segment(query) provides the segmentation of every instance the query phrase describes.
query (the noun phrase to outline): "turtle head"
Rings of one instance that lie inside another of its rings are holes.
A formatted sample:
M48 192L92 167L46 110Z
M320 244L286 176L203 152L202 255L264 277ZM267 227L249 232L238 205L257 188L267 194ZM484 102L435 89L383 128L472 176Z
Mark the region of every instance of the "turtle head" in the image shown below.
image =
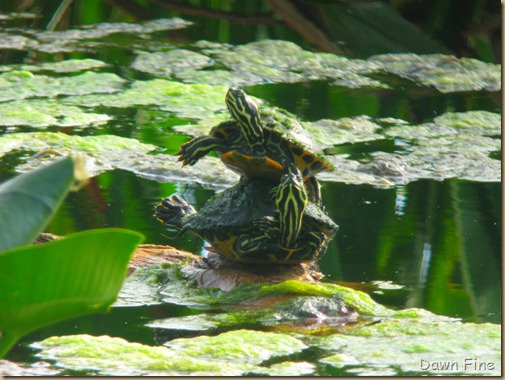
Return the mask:
M280 232L279 237L281 247L289 248L293 247L300 232L302 226L303 214L308 202L308 197L305 190L302 176L298 168L294 167L289 169L287 174L284 174L277 189L276 200L275 200L279 214Z
M244 137L247 143L253 151L256 149L263 149L264 136L263 135L263 126L259 114L258 108L252 99L242 90L235 88L229 88L225 98L225 102L231 115L239 124Z
M186 217L195 214L196 210L182 198L177 195L173 195L173 196L163 199L161 203L155 207L155 212L154 217L164 224L170 225L180 229L184 228L185 221Z

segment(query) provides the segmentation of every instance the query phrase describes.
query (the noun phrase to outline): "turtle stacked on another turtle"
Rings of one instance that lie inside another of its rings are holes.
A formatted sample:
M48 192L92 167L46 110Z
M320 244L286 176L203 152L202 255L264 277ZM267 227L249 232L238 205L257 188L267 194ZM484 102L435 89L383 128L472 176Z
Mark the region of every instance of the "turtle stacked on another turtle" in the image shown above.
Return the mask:
M332 168L294 116L278 108L258 110L253 100L241 90L230 88L225 100L232 119L219 124L206 135L198 137L181 146L178 156L183 165L194 165L202 157L212 151L216 151L225 165L242 175L241 182L211 199L198 213L178 195L165 199L156 208L155 217L163 223L174 226L182 231L191 231L208 241L215 252L239 262L275 263L295 263L314 260L322 256L338 227L323 210L319 185L314 175ZM308 195L305 186L310 190Z

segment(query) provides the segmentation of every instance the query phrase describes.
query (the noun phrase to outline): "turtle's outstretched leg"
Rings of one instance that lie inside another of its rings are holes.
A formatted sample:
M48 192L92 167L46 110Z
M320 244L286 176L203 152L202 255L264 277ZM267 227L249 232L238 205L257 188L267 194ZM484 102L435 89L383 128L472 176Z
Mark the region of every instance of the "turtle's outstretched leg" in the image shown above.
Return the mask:
M196 164L198 160L212 151L218 150L222 152L225 152L229 150L228 146L222 139L211 136L205 135L197 137L190 141L182 145L178 153L178 161L182 161L183 166L188 165L192 166L192 165Z

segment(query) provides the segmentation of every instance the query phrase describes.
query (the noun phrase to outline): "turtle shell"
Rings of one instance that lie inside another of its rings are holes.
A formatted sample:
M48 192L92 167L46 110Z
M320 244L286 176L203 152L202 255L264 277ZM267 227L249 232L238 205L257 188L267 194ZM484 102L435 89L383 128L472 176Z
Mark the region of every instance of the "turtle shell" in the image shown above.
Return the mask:
M264 129L266 154L258 155L251 151L243 139L237 121L229 120L218 125L210 131L210 135L223 139L234 149L220 154L221 159L229 168L242 175L254 176L277 179L287 171L282 162L286 160L293 162L300 170L304 179L311 177L322 171L331 171L333 167L316 144L309 136L299 120L295 116L284 110L277 108L262 107L259 111Z
M302 245L291 249L284 248L279 245L277 239L273 239L250 254L245 255L237 252L236 243L241 236L258 236L263 233L252 223L255 219L276 217L277 209L270 192L279 183L260 178L244 177L238 184L218 194L207 202L198 213L192 215L184 220L181 230L193 232L198 235L209 243L212 251L239 262L288 264L311 261L323 255L326 250L328 244L338 227L318 205L309 202L303 217L303 230L298 240L304 242L303 234L316 233L321 234L321 244L316 247Z

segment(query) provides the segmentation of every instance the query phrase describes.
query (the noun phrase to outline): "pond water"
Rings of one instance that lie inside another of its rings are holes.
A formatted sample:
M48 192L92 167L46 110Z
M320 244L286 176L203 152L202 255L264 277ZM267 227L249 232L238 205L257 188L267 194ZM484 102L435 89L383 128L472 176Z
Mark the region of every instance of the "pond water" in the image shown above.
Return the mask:
M326 280L364 291L386 306L398 309L418 307L443 315L460 318L466 322L501 322L501 183L498 175L493 181L443 173L439 180L427 176L396 183L394 177L386 187L370 181L343 180L321 177L323 203L330 216L340 227L319 265ZM81 50L79 43L53 52L49 47L42 49L26 41L24 47L9 48L0 42L0 73L3 67L27 65L40 66L44 63L76 58L90 58L104 62L109 66L94 71L113 73L130 82L161 77L133 69L132 64L140 51L155 52L166 46L196 50L193 44L201 40L238 45L271 38L294 42L306 50L311 46L285 24L272 17L266 5L243 9L232 20L213 18L214 12L223 11L205 2L200 10L206 9L211 16L205 17L205 12L186 13L168 8L156 9L148 1L144 8L146 19L180 17L195 24L185 28L142 34L125 32L87 38ZM433 87L415 83L400 75L388 79L388 87L334 85L333 80L324 77L292 83L282 80L265 83L249 83L242 86L250 95L291 112L306 122L366 116L374 119L391 118L405 120L412 125L427 123L448 112L484 111L501 114L497 91L469 90L442 92ZM195 253L205 253L204 241L190 234L178 236L153 218L153 208L162 198L178 192L197 209L224 187L186 180L184 170L179 171L180 180L164 181L120 166L94 176L85 187L69 195L45 231L60 235L94 228L115 227L127 228L143 233L146 243L169 245ZM48 126L44 131L86 136L111 134L136 140L159 147L149 155L157 158L173 156L181 144L193 137L193 133L183 133L177 126L191 123L191 117L167 111L155 105L134 104L123 109L102 104L90 111L112 116L105 124L90 126ZM50 336L83 333L94 335L107 334L146 344L158 344L155 330L144 325L155 319L194 314L190 308L168 304L136 307L113 307L110 313L77 318L43 328L23 338L6 358L13 361L32 361L32 350L27 345ZM382 153L405 157L415 139L383 135L379 138L346 141L326 147L328 153L364 164L374 161ZM79 25L106 22L138 21L128 11L97 1L75 1L56 29L72 28ZM34 19L28 16L0 19L9 35L34 39L51 20L59 2L40 2L41 16ZM7 151L0 159L0 180L8 179L38 150L26 148ZM27 125L9 126L2 123L0 135L40 131L40 126ZM499 143L485 155L496 161L502 156ZM0 13L8 15L16 2L0 4ZM500 135L494 132L478 135L498 142ZM387 74L377 72L369 77L381 81ZM174 332L174 337L192 336L189 332ZM42 70L43 75L61 77L58 73ZM248 23L251 17L257 17L263 24ZM238 4L224 2L236 13ZM460 165L456 156L454 166Z

